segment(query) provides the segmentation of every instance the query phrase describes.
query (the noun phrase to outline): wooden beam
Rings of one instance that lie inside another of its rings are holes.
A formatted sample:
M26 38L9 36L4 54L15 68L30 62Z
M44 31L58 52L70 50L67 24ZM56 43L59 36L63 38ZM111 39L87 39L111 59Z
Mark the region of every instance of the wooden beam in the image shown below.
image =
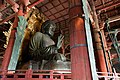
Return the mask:
M14 17L15 17L16 13L14 13L12 14L6 18L4 20L0 21L0 25L4 23L5 22L6 22ZM41 0L37 1L27 6L30 8L31 8L36 5L45 0Z
M0 21L0 25L1 25L5 22L6 22L11 19L15 17L16 13L14 13L12 14L6 18L4 20Z
M44 1L45 0L39 0L27 6L30 8L31 8L36 5Z
M120 3L120 1L119 0L114 3L114 1L109 1L109 2L104 4L104 7L103 5L97 6L96 5L96 10L100 10L105 8L108 7L114 7L112 6Z
M120 5L120 1L119 3L114 4L103 8L99 10L99 12L103 11L107 11L106 10L117 6Z

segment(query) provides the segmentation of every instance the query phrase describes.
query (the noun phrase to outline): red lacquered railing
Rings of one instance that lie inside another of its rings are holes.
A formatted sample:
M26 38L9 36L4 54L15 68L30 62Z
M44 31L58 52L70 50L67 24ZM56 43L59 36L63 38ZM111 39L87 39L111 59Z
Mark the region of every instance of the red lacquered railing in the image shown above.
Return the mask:
M5 72L1 71L0 72L0 80L72 80L71 77L71 71L67 70L18 70L14 71L3 71ZM98 75L97 76L99 80L120 80L120 73L111 73L101 72L97 72Z
M63 70L17 70L15 71L4 71L4 73L1 71L0 77L2 78L0 80L71 80L71 71Z
M98 79L103 80L120 80L120 73L115 73L103 72L97 72L98 76Z

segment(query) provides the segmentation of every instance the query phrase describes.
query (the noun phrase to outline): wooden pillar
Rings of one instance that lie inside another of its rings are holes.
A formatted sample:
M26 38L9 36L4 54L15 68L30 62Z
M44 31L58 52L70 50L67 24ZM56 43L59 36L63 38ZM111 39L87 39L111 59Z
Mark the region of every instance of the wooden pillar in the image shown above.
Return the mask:
M4 56L2 64L2 70L7 70L10 59L12 51L12 49L14 44L15 36L16 29L15 28L17 27L17 23L18 19L17 20L16 16L13 24L13 30L12 28L11 33L8 44L4 54Z
M4 8L2 9L4 9L6 5L5 6L5 2L6 1L0 0L0 9Z
M95 48L95 53L96 63L97 61L96 65L99 72L107 72L107 68L106 65L104 52L102 46L100 36L97 29L95 28L93 28L93 32L94 36L93 34L94 38Z
M105 52L106 59L108 68L109 73L110 72L112 72L112 64L111 59L112 61L111 57L110 52L107 45L107 41L105 35L105 33L103 29L104 29L104 22L101 22L100 25L100 29L102 37L103 45Z
M100 30L97 16L94 2L95 1L91 0L91 5L93 12L93 17L94 21L92 25L93 27L93 34L95 46L95 55L97 64L96 62L96 64L98 71L103 72L107 72L107 68L105 56L104 52L101 41Z
M3 75L1 80L6 80L5 77L6 79L6 75L8 68L8 67L10 60L11 56L14 43L15 39L16 28L15 30L16 26L17 28L17 24L18 20L16 15L13 25L13 30L12 28L11 33L8 44L4 54L1 68L2 68L2 75Z
M16 16L22 16L23 14L23 13L22 9L20 9L15 17L14 24L13 22L13 27L11 31L11 33L7 47L5 51L4 58L3 57L2 67L1 67L3 71L5 71L9 68L8 67L10 60L11 56L14 43L15 39L16 28L18 25L18 17Z
M71 71L72 75L72 80L92 80L91 75L90 65L88 55L86 40L85 32L84 23L84 18L82 18L83 11L82 8L82 1L80 0L70 0L70 8L69 12L70 20L70 29L69 27L70 33L70 45L71 61L71 65L72 71L71 69L72 73Z

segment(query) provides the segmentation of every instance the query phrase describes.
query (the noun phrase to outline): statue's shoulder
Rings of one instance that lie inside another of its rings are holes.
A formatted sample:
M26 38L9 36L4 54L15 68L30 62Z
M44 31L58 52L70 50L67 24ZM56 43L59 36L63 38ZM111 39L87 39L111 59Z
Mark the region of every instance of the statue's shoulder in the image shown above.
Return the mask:
M44 34L40 32L36 32L35 35L42 35Z
M50 36L43 34L43 46L46 47L53 45L55 45L55 43L50 37Z
M36 32L34 35L34 37L36 37L41 38L43 35L44 34L40 32Z

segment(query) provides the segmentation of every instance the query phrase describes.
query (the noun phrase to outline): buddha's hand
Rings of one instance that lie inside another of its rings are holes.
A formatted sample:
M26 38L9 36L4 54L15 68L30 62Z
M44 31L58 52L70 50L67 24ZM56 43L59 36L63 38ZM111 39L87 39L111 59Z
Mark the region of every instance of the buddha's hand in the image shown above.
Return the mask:
M62 47L62 42L64 37L61 33L60 36L58 36L57 48L58 49L60 49L61 45Z

